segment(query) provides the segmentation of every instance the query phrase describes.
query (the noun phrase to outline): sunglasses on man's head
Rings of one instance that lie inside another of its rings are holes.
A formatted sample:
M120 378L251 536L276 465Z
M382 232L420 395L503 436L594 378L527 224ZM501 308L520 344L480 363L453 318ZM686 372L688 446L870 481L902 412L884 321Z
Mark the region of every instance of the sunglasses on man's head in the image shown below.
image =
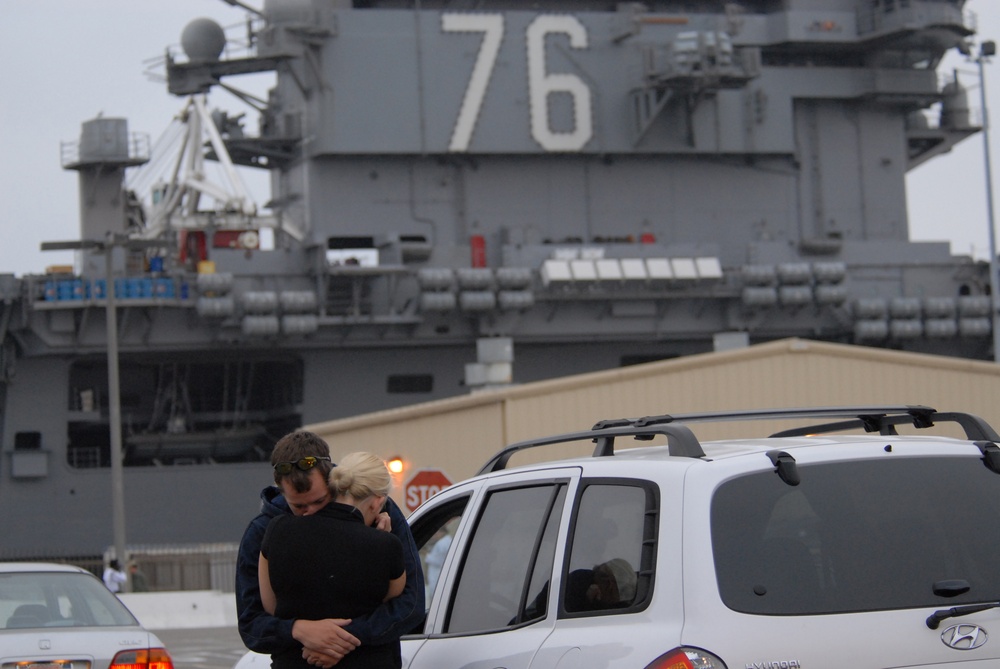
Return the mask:
M300 471L309 471L320 461L331 461L331 457L308 456L296 461L277 462L274 466L274 471L280 475L286 475L292 473L293 469L297 467Z

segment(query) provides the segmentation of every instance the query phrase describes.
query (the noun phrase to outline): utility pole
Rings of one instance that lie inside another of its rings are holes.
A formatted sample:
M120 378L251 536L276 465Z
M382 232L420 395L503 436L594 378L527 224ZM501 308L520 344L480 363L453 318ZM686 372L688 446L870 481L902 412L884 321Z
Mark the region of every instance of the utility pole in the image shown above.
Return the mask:
M117 316L117 308L113 267L113 252L115 248L132 249L160 248L172 245L168 241L131 239L127 235L108 232L105 240L90 240L47 242L41 243L41 250L84 250L105 254L105 297L110 451L113 533L115 556L124 566L127 560L126 549L126 524L124 490L123 453Z
M984 71L984 65L988 58L996 54L996 45L995 41L985 41L980 44L979 54L976 59L978 67L982 111L983 115L982 124L984 151L985 181L987 200L988 239L990 256L989 261L991 300L991 319L993 338L993 354L995 362L1000 362L1000 318L1000 295L998 289L998 268L991 167L991 156L989 136L989 119Z

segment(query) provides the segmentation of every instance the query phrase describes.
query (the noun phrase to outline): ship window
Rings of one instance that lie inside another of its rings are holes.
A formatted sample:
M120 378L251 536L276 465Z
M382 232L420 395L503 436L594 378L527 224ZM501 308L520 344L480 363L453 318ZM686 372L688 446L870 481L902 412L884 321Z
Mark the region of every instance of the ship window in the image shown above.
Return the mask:
M763 49L761 53L762 63L770 67L815 67L850 68L865 67L865 62L862 54L847 55L840 53L824 53L808 50L801 51L779 47Z
M330 237L327 241L327 249L332 250L371 248L375 248L374 237L352 236L346 236L344 237Z
M379 262L378 250L373 237L367 236L340 236L327 238L326 262L330 266L350 265L369 266L378 266Z
M659 361L678 357L677 355L667 354L661 355L625 355L620 358L620 366L623 367Z
M41 433L36 431L29 431L25 432L16 432L14 440L14 449L19 451L28 450L39 450L41 447Z
M433 375L427 374L415 374L411 375L390 375L387 380L387 392L391 394L410 393L429 393L433 391Z

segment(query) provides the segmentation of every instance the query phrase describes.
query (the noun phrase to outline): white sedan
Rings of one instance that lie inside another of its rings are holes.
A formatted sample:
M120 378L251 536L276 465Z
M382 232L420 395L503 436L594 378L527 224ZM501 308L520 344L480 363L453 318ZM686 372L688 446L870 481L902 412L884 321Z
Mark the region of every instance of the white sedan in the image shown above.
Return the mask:
M30 667L40 669L77 669L82 666L91 669L173 669L172 659L158 638L143 628L122 602L104 586L101 580L86 570L70 565L39 563L0 563L0 667Z

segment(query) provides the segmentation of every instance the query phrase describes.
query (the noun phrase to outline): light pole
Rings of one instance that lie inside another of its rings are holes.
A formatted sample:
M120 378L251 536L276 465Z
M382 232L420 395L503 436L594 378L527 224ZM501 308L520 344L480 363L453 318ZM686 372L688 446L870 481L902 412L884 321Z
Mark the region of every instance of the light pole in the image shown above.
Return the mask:
M130 239L125 235L108 232L106 240L92 240L45 242L41 243L41 250L87 250L105 254L105 293L108 387L113 534L115 556L123 565L127 559L125 552L126 534L123 468L123 448L121 426L121 407L116 300L113 267L113 252L115 248L134 249L154 248L170 246L166 241Z
M984 65L988 58L996 54L996 43L992 41L981 42L979 53L976 59L978 66L982 112L983 116L982 125L987 203L990 284L991 296L991 319L993 338L993 356L995 362L1000 362L1000 331L998 315L1000 311L1000 295L998 289L998 267L992 184L990 143L989 138L989 119L984 71Z

